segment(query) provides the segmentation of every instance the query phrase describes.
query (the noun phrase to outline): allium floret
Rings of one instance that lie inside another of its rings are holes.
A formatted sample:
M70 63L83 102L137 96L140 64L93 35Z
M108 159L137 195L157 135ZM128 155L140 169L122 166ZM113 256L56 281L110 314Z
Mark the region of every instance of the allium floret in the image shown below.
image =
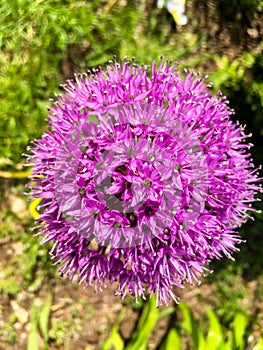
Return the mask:
M34 197L42 198L39 235L43 236L42 243L53 242L51 254L56 263L62 263L58 270L72 279L78 275L79 282L100 289L109 283L116 283L116 293L124 296L129 292L132 296L145 298L155 292L157 296L157 304L168 303L171 298L178 302L173 286L183 288L186 283L200 283L200 277L208 272L207 266L212 259L231 258L232 253L239 249L235 246L242 241L235 230L247 220L256 194L261 190L257 170L253 168L248 150L251 145L245 143L246 136L242 126L233 122L230 117L233 112L228 106L228 101L218 93L214 97L209 90L211 85L204 83L206 78L192 72L178 73L176 65L161 61L158 68L155 61L151 67L138 66L125 60L119 63L115 60L108 65L105 71L100 68L87 74L77 75L64 86L65 92L57 97L49 111L49 130L30 147L29 163L33 163L31 191Z

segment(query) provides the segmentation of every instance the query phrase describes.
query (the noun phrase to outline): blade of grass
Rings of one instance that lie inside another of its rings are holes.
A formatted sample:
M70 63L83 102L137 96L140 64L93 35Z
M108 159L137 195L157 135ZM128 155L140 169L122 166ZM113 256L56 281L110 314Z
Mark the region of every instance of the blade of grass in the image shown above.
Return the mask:
M32 304L30 312L30 322L31 328L29 333L28 336L27 346L27 350L37 350L39 349L38 344L38 339L37 320L37 313L38 311L34 305Z
M142 313L139 320L136 328L132 335L130 340L126 346L124 350L143 350L147 349L148 339L158 319L159 311L156 307L156 298L154 293L151 298L145 302Z
M235 346L237 349L242 350L245 348L245 341L244 339L245 331L249 321L249 316L241 313L238 313L235 317L233 323L233 329Z
M184 320L182 325L190 336L192 340L193 346L193 350L201 350L205 343L204 335L200 327L198 325L193 315L188 306L182 303L178 305L181 309L183 314Z
M224 340L221 326L219 320L213 311L209 308L207 308L206 313L209 319L209 329L205 345L207 349L212 350L216 350L220 348L220 346Z
M123 318L125 313L125 309L122 309L115 324L113 326L110 332L110 335L107 340L103 343L102 348L102 350L123 350L124 348L124 342L119 333L119 331L120 323Z
M31 170L28 171L14 172L0 171L0 177L4 178L13 179L21 179L26 178L31 174Z
M180 350L181 348L181 342L180 335L176 329L174 328L172 328L167 335L165 340L162 344L160 348L160 350Z
M254 348L251 350L263 350L263 338L261 338Z
M52 300L52 296L50 293L47 298L43 304L42 304L40 312L38 318L39 316L39 327L45 343L46 348L48 348L48 327L49 319L51 311Z

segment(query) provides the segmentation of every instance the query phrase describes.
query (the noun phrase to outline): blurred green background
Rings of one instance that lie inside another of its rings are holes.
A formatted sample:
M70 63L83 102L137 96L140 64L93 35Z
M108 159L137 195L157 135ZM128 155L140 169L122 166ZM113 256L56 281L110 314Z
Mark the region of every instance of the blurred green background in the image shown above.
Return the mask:
M188 21L186 25L180 27L166 8L158 8L157 1L131 0L80 1L66 0L0 0L0 227L0 252L1 256L0 291L1 300L0 315L0 349L58 349L100 349L103 343L113 335L116 342L127 341L136 330L136 321L142 311L142 304L136 306L130 298L123 305L119 299L113 299L117 309L111 309L102 326L94 327L92 336L87 336L86 322L95 319L100 323L102 312L96 303L100 298L92 304L78 288L60 280L51 264L46 247L39 247L39 241L30 230L33 224L33 219L23 193L27 175L23 166L25 159L22 155L30 141L41 136L47 127L47 112L44 107L50 105L49 99L62 91L61 85L78 73L100 66L105 67L114 55L130 59L134 56L138 64L149 64L161 56L179 64L179 69L192 69L208 75L215 92L219 89L227 96L236 113L233 119L247 125L246 134L253 133L249 141L256 145L251 151L257 168L263 162L263 0L187 0L185 11ZM241 252L235 256L236 261L222 261L213 263L214 272L204 283L204 288L181 293L182 301L190 305L191 311L177 310L177 317L167 315L161 316L160 333L151 331L145 348L168 348L168 334L173 341L180 339L182 349L202 349L201 332L207 338L209 316L203 311L208 306L212 309L221 327L225 344L235 333L235 316L242 314L246 321L242 335L243 343L233 339L225 349L252 349L263 335L263 253L262 214L256 213L240 231L247 242L241 246ZM179 327L176 334L169 332L180 321L183 326L183 315L194 319L200 329L199 335L191 333L191 326ZM55 314L63 291L68 299L64 306L64 318ZM134 327L128 332L124 324L130 316L134 321ZM110 297L101 304L108 310L113 301ZM125 309L125 315L118 319L120 309ZM210 349L224 349L220 341L218 346ZM255 203L257 209L263 208L261 203ZM110 348L106 341L105 349Z

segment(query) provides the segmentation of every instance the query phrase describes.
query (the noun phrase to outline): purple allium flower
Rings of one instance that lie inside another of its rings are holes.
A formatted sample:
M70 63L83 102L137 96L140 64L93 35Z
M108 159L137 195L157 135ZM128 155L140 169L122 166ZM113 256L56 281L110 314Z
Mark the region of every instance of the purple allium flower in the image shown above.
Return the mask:
M101 68L78 76L64 85L65 93L58 96L49 113L50 128L30 149L29 161L33 164L31 189L34 197L43 198L39 220L43 244L53 240L52 257L60 265L59 272L73 278L78 274L79 282L101 289L108 282L117 284L116 294L146 297L147 293L157 293L157 305L177 298L173 291L173 286L183 287L186 282L193 284L200 281L199 277L209 270L205 267L212 259L231 258L231 253L239 249L235 246L242 241L235 230L247 220L255 194L261 189L257 172L251 163L251 156L247 151L251 145L244 143L246 137L241 126L232 122L229 116L234 113L228 106L228 101L218 93L214 97L209 91L210 86L203 83L205 79L192 72L179 73L176 66L160 62L159 68L154 61L151 69L125 61L110 63L105 72Z

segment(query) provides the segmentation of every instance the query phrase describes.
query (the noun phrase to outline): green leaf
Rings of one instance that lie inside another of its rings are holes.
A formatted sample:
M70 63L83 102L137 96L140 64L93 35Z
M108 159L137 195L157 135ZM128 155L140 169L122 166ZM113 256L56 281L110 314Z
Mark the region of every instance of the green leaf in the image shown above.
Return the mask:
M50 293L47 298L43 304L42 304L40 312L38 318L39 316L39 327L47 347L48 337L48 327L49 319L51 311L52 300L52 296Z
M233 323L233 329L235 345L237 349L243 350L245 347L245 341L244 339L245 331L249 321L249 317L246 315L242 313L238 313L235 317Z
M178 305L181 309L183 314L184 319L183 326L192 339L193 346L193 350L199 350L203 346L205 342L203 333L201 329L194 318L192 313L187 305L186 305L182 303Z
M263 338L261 338L254 348L251 350L263 350Z
M192 315L190 310L188 306L182 303L180 303L179 306L182 311L184 319L183 324L184 329L186 330L189 335L191 335L193 330L192 327Z
M156 298L153 293L152 297L145 302L141 315L136 328L132 335L130 340L125 349L126 350L147 350L148 339L157 321L160 312L156 307Z
M231 350L235 349L234 344L234 336L233 332L231 332L226 342L223 344L222 345L220 348L220 350Z
M110 332L110 335L107 340L103 343L102 348L102 350L123 350L124 348L124 342L119 333L119 329L120 323L123 318L125 313L125 309L122 309L115 324L113 326Z
M160 319L168 315L170 315L174 313L175 311L175 307L171 307L167 308L159 312L158 319Z
M28 336L27 350L38 350L38 333L36 324L33 324L31 327L31 329Z
M123 350L124 348L124 342L119 333L117 328L114 325L111 331L109 338L105 341L102 347L102 350Z
M37 313L38 311L32 303L30 315L30 320L31 328L28 337L27 346L27 350L37 350L39 349L38 344L38 339L37 320Z
M162 344L160 348L160 350L180 350L181 348L181 343L180 336L178 332L175 328L172 328L167 335L165 340Z
M207 308L206 312L209 319L209 329L205 346L206 346L206 348L210 350L214 350L219 349L219 346L223 343L224 339L221 326L219 321L217 317L213 311L209 308Z
M26 178L31 174L31 170L27 171L14 172L0 171L0 177L4 178L13 179L22 179Z
M197 334L198 342L197 349L200 350L204 350L208 349L205 344L206 344L204 334L201 327L199 325L197 328Z

